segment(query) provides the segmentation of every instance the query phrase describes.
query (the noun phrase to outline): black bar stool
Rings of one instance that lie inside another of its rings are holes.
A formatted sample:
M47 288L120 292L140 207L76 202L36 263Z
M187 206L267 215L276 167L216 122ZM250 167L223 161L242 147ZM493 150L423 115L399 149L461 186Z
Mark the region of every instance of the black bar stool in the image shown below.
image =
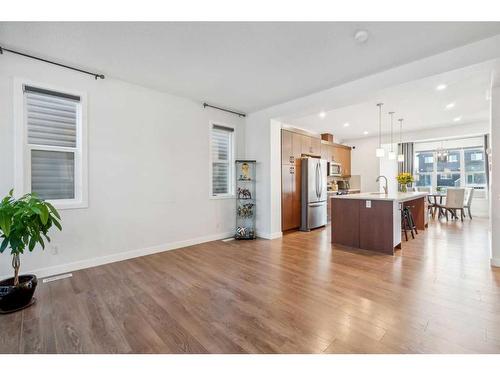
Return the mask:
M409 230L413 239L415 238L415 234L418 234L418 231L414 222L410 206L403 206L401 209L402 223L401 225L405 235L405 240L408 241L408 236L407 231Z

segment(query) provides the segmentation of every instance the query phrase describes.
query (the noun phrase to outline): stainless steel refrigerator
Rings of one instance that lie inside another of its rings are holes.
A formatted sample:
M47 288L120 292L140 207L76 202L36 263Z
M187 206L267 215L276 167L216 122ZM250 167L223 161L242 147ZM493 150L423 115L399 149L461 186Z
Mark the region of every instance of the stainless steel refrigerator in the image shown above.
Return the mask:
M309 157L309 158L301 158L301 225L300 229L303 231L308 231L312 229L326 225L327 221L327 160Z

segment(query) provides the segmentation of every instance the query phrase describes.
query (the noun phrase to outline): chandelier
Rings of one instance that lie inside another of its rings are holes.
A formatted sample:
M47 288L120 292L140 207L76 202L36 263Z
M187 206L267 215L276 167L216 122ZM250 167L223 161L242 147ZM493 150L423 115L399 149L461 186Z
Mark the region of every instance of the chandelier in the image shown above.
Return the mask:
M443 147L443 142L441 142L441 144L437 149L436 151L437 159L438 162L445 163L447 162L449 153L448 150Z

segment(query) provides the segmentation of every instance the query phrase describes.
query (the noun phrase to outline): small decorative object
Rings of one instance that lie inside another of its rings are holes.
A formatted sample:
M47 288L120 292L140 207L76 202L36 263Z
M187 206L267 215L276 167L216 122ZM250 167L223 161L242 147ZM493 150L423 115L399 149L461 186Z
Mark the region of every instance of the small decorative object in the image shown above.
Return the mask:
M253 216L253 208L254 204L252 203L246 203L238 207L238 216L239 216L243 218L249 218Z
M44 250L45 244L43 238L50 243L50 238L47 234L53 224L61 231L60 217L55 208L49 203L41 199L35 194L27 194L18 199L13 198L13 190L0 202L0 254L9 248L12 256L12 266L14 270L14 277L0 281L0 313L8 313L22 309L34 303L33 295L37 285L37 279L35 275L19 275L20 263L20 256L27 248L31 253L38 243Z
M241 166L241 169L242 173L240 176L240 180L244 181L248 181L251 180L250 173L250 167L248 163L244 162L243 162Z
M400 185L400 190L403 192L407 192L407 185L411 183L413 183L414 180L412 174L404 172L398 173L397 180Z
M250 240L256 238L255 229L256 211L255 188L256 161L250 160L238 160L235 162L236 172L236 189L237 193L236 206L236 222L235 239L242 240Z
M238 187L238 199L251 199L252 197L250 190L246 188L242 188Z
M247 236L247 228L243 227L237 227L236 232L238 237L243 238Z

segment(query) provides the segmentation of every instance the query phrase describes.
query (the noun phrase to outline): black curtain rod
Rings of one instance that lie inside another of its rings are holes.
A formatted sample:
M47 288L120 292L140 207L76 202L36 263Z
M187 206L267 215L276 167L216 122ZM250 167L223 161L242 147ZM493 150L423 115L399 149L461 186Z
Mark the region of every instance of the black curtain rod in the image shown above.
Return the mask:
M205 108L208 107L216 109L230 113L237 115L241 117L246 117L246 114L238 112L237 112L230 110L215 106L205 103L203 103L203 107Z
M73 67L52 61L48 60L42 58L27 54L17 51L6 48L0 46L0 54L3 54L3 50L8 52L26 57L51 64L65 68L76 71L86 74L94 76L97 81L98 78L102 79L105 79L105 75L101 74L94 73Z

